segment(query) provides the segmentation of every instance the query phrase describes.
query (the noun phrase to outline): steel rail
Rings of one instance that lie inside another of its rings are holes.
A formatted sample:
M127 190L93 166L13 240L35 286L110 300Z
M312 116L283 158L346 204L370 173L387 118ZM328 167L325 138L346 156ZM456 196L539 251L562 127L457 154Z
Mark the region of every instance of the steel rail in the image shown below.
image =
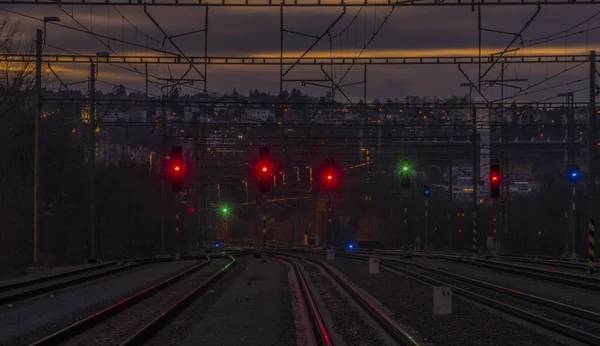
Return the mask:
M76 336L90 328L101 323L106 319L117 314L121 311L142 301L151 296L159 291L168 287L190 274L208 265L211 261L210 256L207 260L194 266L144 290L120 301L113 305L87 317L29 345L57 345Z
M276 255L293 257L305 260L318 266L321 268L342 287L344 291L350 295L383 329L387 331L394 340L402 345L419 345L417 341L406 331L399 326L392 320L376 308L344 279L342 278L327 266L319 261L305 257L286 254L282 254L276 253Z
M110 267L119 264L115 261L111 261L97 265L87 267L74 270L65 271L60 273L45 276L32 279L5 284L0 286L0 292L37 284L62 278L72 276L83 273L97 270Z
M68 280L62 281L28 289L11 294L0 296L0 305L13 302L38 295L49 291L71 286L95 279L111 275L137 267L142 265L165 261L169 261L172 259L152 259L150 260L140 261L133 264L106 270L75 278Z
M181 299L171 307L153 320L136 333L120 344L121 346L132 345L138 345L142 344L163 328L177 316L181 311L192 303L200 295L205 292L227 273L230 272L230 269L237 264L237 260L233 256L229 256L230 262L219 271Z
M305 304L310 312L314 335L319 345L333 345L326 326L314 300L314 296L307 282L301 269L295 259L289 259L293 256L281 256L277 256L291 265L293 269L301 289Z
M402 267L396 264L392 264L381 261L382 266L401 272L404 274L411 276L435 286L446 286L452 288L453 292L464 297L495 308L504 312L553 331L579 341L592 345L600 345L600 337L575 328L568 325L545 318L524 310L467 290L440 280L431 277Z

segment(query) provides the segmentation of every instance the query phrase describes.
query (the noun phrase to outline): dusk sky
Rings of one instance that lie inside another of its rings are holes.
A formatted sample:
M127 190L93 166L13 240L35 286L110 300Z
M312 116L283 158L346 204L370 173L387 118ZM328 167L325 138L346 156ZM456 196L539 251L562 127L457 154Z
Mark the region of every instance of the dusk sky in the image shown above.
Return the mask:
M477 15L470 7L420 8L398 7L362 56L477 56ZM279 8L211 8L209 16L209 56L279 56ZM162 42L163 35L146 16L142 7L117 7L130 24L113 7L63 6L65 13L57 6L6 6L2 8L40 18L54 15L61 18L60 25L81 28L67 13L93 32L144 45L175 52L175 48L167 42L164 47L136 32L131 23L141 31ZM403 98L407 95L436 96L465 95L468 91L458 85L466 81L455 65L431 66L370 66L368 76L368 99ZM585 54L593 49L600 50L598 35L600 17L593 6L545 6L523 35L525 46L530 40L560 32L589 18L593 18L571 32L592 29L582 34L565 37L563 33L558 39L521 50L520 55L569 54ZM245 95L252 87L277 93L279 86L279 67L249 66L208 66L208 89L218 93L230 92L235 88ZM355 56L392 8L364 8L347 30L338 36L360 9L352 6L333 30L333 56ZM202 29L204 25L204 7L149 7L149 11L169 36ZM341 12L342 8L285 8L285 28L319 36ZM90 35L48 24L46 53L64 53L52 46L83 54L109 50ZM535 12L535 6L521 7L482 7L483 27L508 32L518 32ZM563 92L581 89L589 84L585 79L590 71L586 63L535 88L530 91L573 81L567 86L522 96L519 101L539 101ZM526 78L530 81L518 84L524 88L573 65L557 64L513 65L508 68L506 78ZM101 64L98 80L114 83L122 83L131 88L144 89L144 79L137 74ZM202 33L174 39L184 52L191 56L203 56L204 37ZM89 70L89 65L62 65L52 66L65 82L85 80ZM285 56L296 57L311 44L311 38L285 34ZM501 51L513 36L486 32L483 37L484 54ZM42 23L19 15L6 13L19 22L20 33L24 39L33 39L36 28L42 28ZM319 66L295 67L286 78L323 78ZM114 41L109 44L117 53L127 55L141 54L161 55ZM326 36L309 56L330 57L329 40ZM328 91L320 88L301 87L299 83L286 83L283 87L289 90L295 87L318 96ZM361 81L363 71L362 66L356 66L343 83ZM362 85L344 90L353 100L362 98ZM168 73L166 66L150 68L150 74L166 77ZM499 87L487 90L486 97L492 99L500 98ZM473 65L464 67L473 81L477 79L477 68ZM172 76L179 76L186 66L171 67ZM335 67L335 75L338 79L347 67ZM100 81L98 87L108 91L112 86ZM495 78L500 73L497 66L487 78ZM577 98L584 101L588 92L580 91ZM150 93L159 94L157 88L150 88ZM507 94L514 92L507 88Z

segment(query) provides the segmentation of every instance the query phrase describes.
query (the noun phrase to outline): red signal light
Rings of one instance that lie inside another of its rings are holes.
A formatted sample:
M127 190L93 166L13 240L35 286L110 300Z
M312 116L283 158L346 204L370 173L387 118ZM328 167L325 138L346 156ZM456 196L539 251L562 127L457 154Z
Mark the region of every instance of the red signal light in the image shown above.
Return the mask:
M333 176L332 178L332 175L328 175L327 178L328 180L332 180Z
M265 166L262 167L262 172L267 172L268 168Z
M500 183L500 176L496 174L491 174L490 177L490 183L492 184L496 184Z
M174 169L176 171L180 171L180 167L179 166L175 166Z

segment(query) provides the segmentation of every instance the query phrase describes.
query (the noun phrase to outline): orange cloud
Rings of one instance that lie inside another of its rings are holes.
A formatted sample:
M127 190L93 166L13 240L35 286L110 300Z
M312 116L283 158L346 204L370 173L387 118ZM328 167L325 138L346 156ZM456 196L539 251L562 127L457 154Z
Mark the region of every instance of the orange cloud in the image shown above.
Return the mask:
M466 48L442 48L420 49L396 49L374 50L368 50L363 53L362 58L406 57L443 57L474 56L478 56L478 48L464 47ZM593 47L575 46L573 47L535 47L522 49L515 54L520 55L570 55L589 54L589 50L599 50L600 47ZM323 51L311 51L304 57L326 59L331 57L330 52L322 50ZM279 52L260 52L251 55L251 57L258 57L279 58ZM504 48L486 48L482 49L482 56L490 56L491 54L501 52ZM296 58L302 55L303 51L286 51L283 58ZM345 52L334 52L333 57L354 57L354 50ZM510 56L515 52L510 52L505 55Z

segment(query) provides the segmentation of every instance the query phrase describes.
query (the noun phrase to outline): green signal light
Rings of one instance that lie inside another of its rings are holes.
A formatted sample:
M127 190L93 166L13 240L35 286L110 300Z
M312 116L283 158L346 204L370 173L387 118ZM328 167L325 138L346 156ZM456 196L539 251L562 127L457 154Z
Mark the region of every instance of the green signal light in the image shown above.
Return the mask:
M409 166L403 166L402 169L404 172L407 172L409 168L407 167Z
M228 205L222 205L217 209L218 213L221 218L226 218L230 217L231 213L233 209Z

